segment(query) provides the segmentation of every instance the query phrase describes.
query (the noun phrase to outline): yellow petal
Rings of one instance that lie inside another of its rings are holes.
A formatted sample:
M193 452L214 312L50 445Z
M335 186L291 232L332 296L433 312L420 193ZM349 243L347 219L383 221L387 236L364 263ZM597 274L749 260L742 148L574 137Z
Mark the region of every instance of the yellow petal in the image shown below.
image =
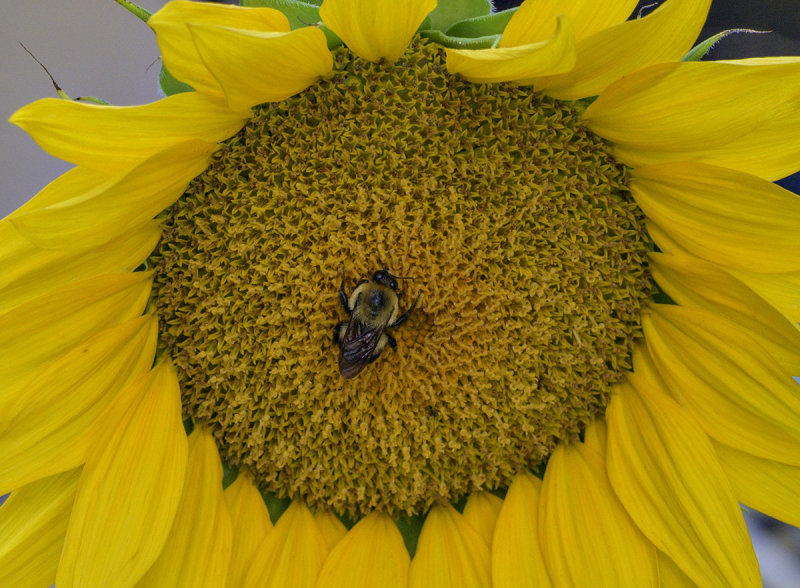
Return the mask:
M732 270L731 273L746 284L794 325L800 324L800 307L797 303L797 292L800 287L800 273L796 272L773 275Z
M230 109L237 112L248 112L251 106L266 102L279 102L306 89L332 70L332 58L323 32L315 27L304 27L289 33L243 31L211 25L189 25L193 41L201 58L209 70L219 82Z
M85 460L95 439L91 430L92 425L120 390L147 372L152 365L157 343L157 319L153 315L130 320L119 326L100 332L61 357L37 370L15 390L5 390L0 403L0 491L12 490L30 482L81 465Z
M254 559L243 586L254 588L310 588L316 586L316 581L328 552L326 541L314 517L302 501L295 500L277 522L272 530L256 551Z
M575 39L579 41L598 32L625 21L638 3L633 0L612 0L601 2L588 2L580 0L567 1L563 0L529 0L522 3L507 25L501 38L500 47L510 47L532 43L550 38L555 31L557 17L563 14L567 16L574 26Z
M487 543L452 506L432 506L426 518L419 536L416 553L411 563L408 588L437 588L441 587L484 588L491 585L490 550Z
M161 551L176 513L183 488L187 457L187 442L181 418L180 392L175 371L170 363L165 361L131 386L137 392L133 406L126 411L123 418L87 462L78 488L56 581L59 588L101 586L108 588L133 585L153 563Z
M581 444L575 447L562 445L558 446L549 459L543 481L539 506L541 546L545 562L552 578L557 579L559 584L571 586L657 586L656 549L638 530L613 492L605 471L605 464L599 454Z
M695 414L709 436L738 449L789 464L800 465L800 397L798 385L773 358L732 323L709 312L670 305L652 305L642 318L648 350L661 376L680 397L678 401Z
M775 124L760 124L751 132L716 149L707 161L712 163L717 162L721 165L750 172L770 180L777 180L798 170L797 159L798 155L797 136L794 131L798 122L797 110L795 106L796 92L783 106L783 113L775 116L784 116L788 114L791 118L784 118L783 123ZM800 58L793 56L783 57L759 58L725 61L721 63L748 66L771 65L795 65L789 75L795 77Z
M524 472L516 476L510 486L498 517L493 538L491 558L492 584L493 588L545 588L550 586L549 576L542 557L539 533L539 505L541 481L530 473Z
M188 440L188 460L183 491L170 533L158 558L137 586L142 587L184 586L195 588L216 588L225 585L232 548L232 528L231 519L223 498L222 481L222 466L215 442L211 433L203 428L196 428Z
M151 16L147 23L155 32L165 67L176 78L188 84L199 92L222 97L222 90L217 81L204 67L191 38L187 24L210 24L218 26L265 32L286 32L290 30L288 19L280 11L269 8L248 8L216 4L181 1L171 1Z
M461 50L446 48L447 58L447 68L452 74L457 74L474 83L494 83L511 81L523 84L531 83L535 78L569 71L575 64L575 47L572 26L567 17L559 17L555 32L549 40L512 47L474 50Z
M660 586L671 588L697 588L697 586L667 555L660 551L658 553L658 566Z
M159 240L161 232L158 222L152 221L136 228L105 245L83 251L72 251L50 250L37 248L21 236L17 230L8 222L0 225L0 240L6 244L13 241L16 246L14 252L7 256L0 254L3 271L0 275L0 315L14 307L56 288L97 275L118 272L132 272L150 255Z
M796 327L800 324L800 304L798 304L798 293L800 289L800 273L796 272L791 273L771 274L748 272L737 270L729 270L729 272L755 292L786 318L790 323Z
M75 469L34 482L14 491L0 509L0 585L22 588L51 586L54 582L81 469Z
M155 154L194 137L214 144L235 134L247 120L246 116L232 111L195 92L186 92L167 97L154 103L140 106L110 106L50 98L42 99L27 105L15 113L9 120L24 129L42 149L54 156L72 163L111 174L127 170Z
M317 588L370 588L374 587L389 588L407 588L410 558L399 530L388 516L373 514L361 519L336 546L325 561L316 584Z
M605 458L605 454L607 439L607 426L603 418L598 418L587 427L584 437L585 446L598 454L601 458Z
M630 516L645 536L671 558L698 586L759 586L760 582L758 566L739 506L709 440L692 417L667 396L662 383L639 375L636 389L626 384L620 386L612 396L605 415L608 425L607 470L614 491ZM635 355L634 370L639 366Z
M633 167L671 161L696 160L718 166L737 169L770 180L781 178L797 170L800 159L800 136L793 131L800 126L800 111L795 104L800 90L800 62L763 65L746 65L722 62L685 62L654 65L625 77L608 87L584 114L583 120L591 130L614 143L614 153L623 162Z
M800 56L793 56L776 56L753 58L747 58L732 60L719 60L723 63L751 66L770 65L800 63Z
M152 156L128 172L116 176L86 192L74 194L72 198L58 204L15 215L10 221L24 236L38 246L45 248L73 249L99 246L146 223L180 197L190 181L207 167L210 155L215 146L200 140L193 139L178 144Z
M242 585L257 548L266 537L272 526L266 506L262 497L252 478L249 474L242 472L231 485L227 487L223 493L223 497L230 513L233 532L232 552L226 586L236 587Z
M337 34L355 55L376 63L382 59L392 63L402 55L413 36L425 18L436 6L436 0L407 0L400 2L393 0L324 0L319 11L320 17L327 27Z
M800 270L800 197L770 182L749 174L696 162L677 162L638 168L632 172L629 185L634 198L644 213L681 246L693 254L709 261L734 268L762 272L784 272Z
M329 552L333 549L336 544L346 535L347 529L341 521L331 512L327 511L314 513L314 517L318 527L324 539Z
M778 180L794 173L799 169L800 148L798 144L797 135L794 131L800 123L800 115L795 108L793 113L786 115L775 115L780 121L777 125L771 120L760 125L745 135L726 144L709 151L703 150L692 153L690 157L713 164L741 170L771 181ZM781 80L774 84L783 84Z
M659 286L676 302L681 306L705 309L733 321L747 331L747 335L768 351L772 357L791 373L800 373L800 330L768 302L743 282L714 264L706 262L686 252L678 247L667 253L655 253L651 255L650 269Z
M800 272L793 272L774 274L755 272L720 266L718 269L727 273L734 277L764 300L787 319L789 323L796 327L800 326L800 307L797 303L797 293L800 288ZM646 223L648 232L660 250L669 255L691 256L688 252L674 241L668 234L649 219ZM696 257L690 256L699 263L705 263Z
M11 224L11 219L24 213L63 203L93 189L98 185L110 179L114 175L83 167L77 167L69 170L48 184L32 198L26 202L7 218L1 222ZM9 247L7 243L0 241L0 255L15 256L15 248Z
M469 497L463 512L463 517L479 534L484 539L488 545L492 545L493 534L496 522L503 503L502 499L488 492L473 492Z
M667 61L679 61L691 48L700 33L707 15L711 0L670 0L643 18L630 20L601 31L577 43L576 52L576 66L565 74L535 81L536 88L559 99L573 100L598 95L613 82L626 75L650 65Z
M723 444L714 443L721 464L732 483L737 499L744 504L777 519L794 526L800 526L800 467L789 465L758 457L742 452Z
M0 397L12 389L34 369L51 359L73 348L90 336L102 330L122 323L142 313L149 297L152 279L152 274L148 272L135 272L95 276L79 282L70 283L25 303L0 316L0 369Z

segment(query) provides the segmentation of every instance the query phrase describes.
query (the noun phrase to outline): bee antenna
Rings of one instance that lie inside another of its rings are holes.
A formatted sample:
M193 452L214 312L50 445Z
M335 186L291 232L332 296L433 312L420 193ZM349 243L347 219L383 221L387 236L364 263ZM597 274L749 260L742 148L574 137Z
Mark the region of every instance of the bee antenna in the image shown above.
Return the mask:
M403 280L408 280L415 279L412 277L408 277L392 276L396 279Z

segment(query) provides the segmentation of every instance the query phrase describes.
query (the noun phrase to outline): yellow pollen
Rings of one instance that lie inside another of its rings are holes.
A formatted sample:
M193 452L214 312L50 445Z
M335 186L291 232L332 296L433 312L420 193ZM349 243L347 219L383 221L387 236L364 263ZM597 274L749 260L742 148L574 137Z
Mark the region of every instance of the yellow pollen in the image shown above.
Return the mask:
M610 388L630 367L630 349L640 335L640 304L651 292L646 256L650 246L641 215L625 188L625 170L612 159L603 142L584 128L572 107L513 85L473 85L447 73L441 48L417 41L395 65L372 64L338 48L332 77L279 104L259 106L244 130L223 144L210 167L164 215L164 237L151 262L156 268L155 303L161 317L161 344L178 366L185 412L215 430L223 459L251 471L262 488L279 496L302 497L312 506L356 516L373 510L397 514L421 513L434 502L453 501L471 491L504 487L518 471L542 463L560 440L574 438L605 407ZM394 275L414 277L399 284L401 313L422 290L417 307L404 325L392 331L397 343L350 381L338 372L338 348L332 341L333 326L348 319L337 296L344 269L348 292L380 267L379 258Z

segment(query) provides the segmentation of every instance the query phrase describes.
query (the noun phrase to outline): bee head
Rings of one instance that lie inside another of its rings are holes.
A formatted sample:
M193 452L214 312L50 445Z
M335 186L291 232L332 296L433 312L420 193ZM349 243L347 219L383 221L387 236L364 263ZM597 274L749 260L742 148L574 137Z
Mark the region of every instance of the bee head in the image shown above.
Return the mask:
M393 290L397 290L397 278L385 270L379 270L374 272L371 278L373 282L389 287Z

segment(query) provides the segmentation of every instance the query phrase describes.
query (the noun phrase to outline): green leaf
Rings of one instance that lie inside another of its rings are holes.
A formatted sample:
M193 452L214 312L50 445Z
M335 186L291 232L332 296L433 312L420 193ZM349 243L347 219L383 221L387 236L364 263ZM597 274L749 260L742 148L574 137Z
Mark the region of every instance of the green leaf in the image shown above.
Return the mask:
M291 503L291 498L279 498L270 492L261 490L259 489L263 500L268 510L272 523L275 524L287 509Z
M703 41L694 47L683 57L681 61L699 61L720 41L724 38L732 34L739 33L752 33L759 34L771 32L772 31L763 31L748 29L729 29L716 34Z
M349 530L359 521L348 516L350 515L334 513L340 521L345 526L347 530Z
M290 26L292 30L303 27L315 25L320 22L319 13L319 6L315 3L296 0L242 0L242 6L255 7L264 7L276 9L281 12L288 18Z
M238 467L223 461L222 464L223 475L222 482L222 486L223 490L227 488L237 479L239 472Z
M415 554L419 536L426 516L418 515L414 515L409 517L402 517L394 521L402 536L406 547L412 559Z
M597 96L589 96L591 97L582 98L571 102L571 107L575 110L579 117L583 115L588 108L597 98Z
M503 500L505 500L508 490L507 488L493 488L495 489L490 489L489 492L494 495Z
M168 96L185 92L194 91L192 87L176 78L162 65L159 75L159 85L164 94Z
M668 304L675 305L676 303L666 292L656 285L656 291L650 296L654 301L659 304Z
M483 37L472 38L460 37L452 37L438 30L426 30L419 33L422 37L449 48L462 49L483 49L495 47L500 39L500 35L491 35Z
M331 50L343 44L342 40L331 30L320 21L319 8L321 1L313 0L306 1L294 0L241 0L241 6L273 8L283 13L289 21L290 27L293 30L307 26L318 26L322 30L326 37L328 49Z
M518 6L514 8L491 14L467 19L457 22L445 31L447 35L458 37L467 37L472 38L491 35L502 34L507 24L513 15L518 10Z
M332 50L339 46L343 44L343 42L333 31L323 24L322 23L319 27L321 31L325 34L327 42L328 49Z
M430 14L431 29L441 31L446 31L449 27L458 22L466 19L488 15L492 12L492 5L490 0L438 0L437 6Z

